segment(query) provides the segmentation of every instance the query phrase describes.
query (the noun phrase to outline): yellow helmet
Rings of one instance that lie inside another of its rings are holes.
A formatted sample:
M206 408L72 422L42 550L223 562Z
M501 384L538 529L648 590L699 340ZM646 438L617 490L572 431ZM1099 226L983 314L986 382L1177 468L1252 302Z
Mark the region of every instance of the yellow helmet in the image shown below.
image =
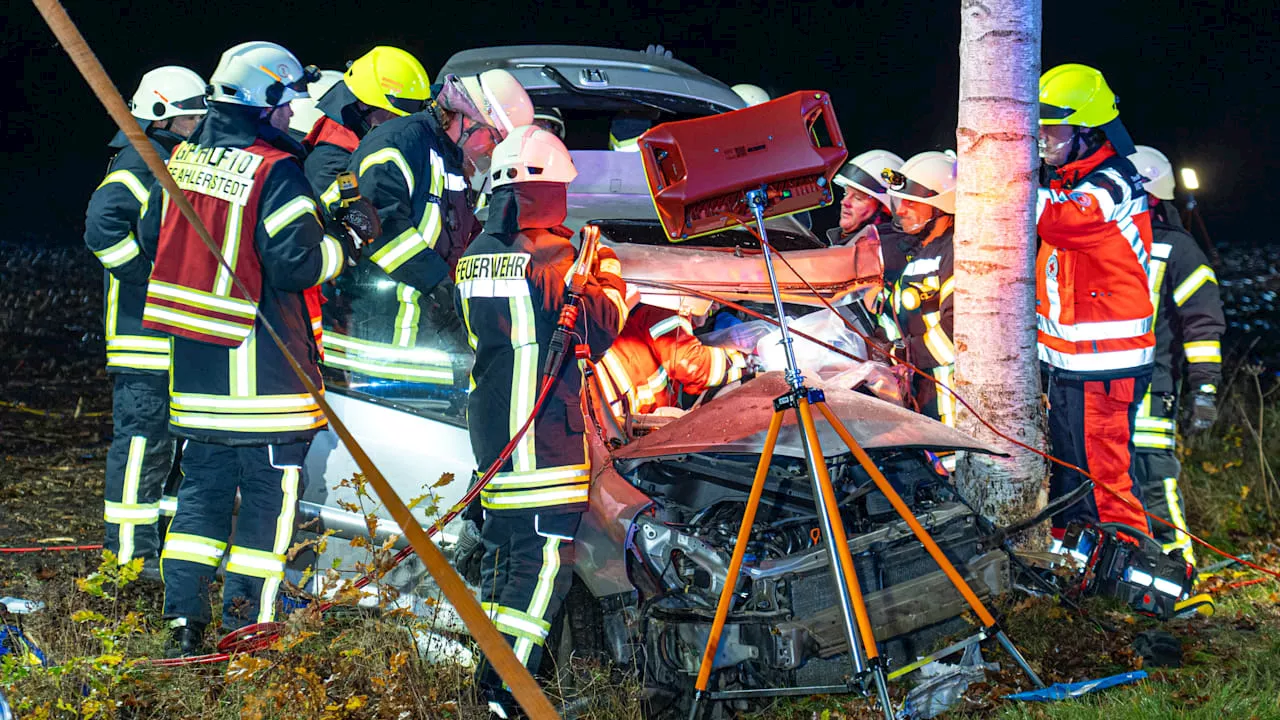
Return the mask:
M1039 85L1040 125L1067 125L1094 128L1101 127L1118 118L1117 97L1107 84L1101 72L1094 68L1079 64L1064 64L1050 69L1041 76Z
M344 82L355 97L365 104L386 110L398 116L404 116L425 108L431 97L429 76L423 65L411 54L401 49L388 46L378 46L351 63L343 77Z

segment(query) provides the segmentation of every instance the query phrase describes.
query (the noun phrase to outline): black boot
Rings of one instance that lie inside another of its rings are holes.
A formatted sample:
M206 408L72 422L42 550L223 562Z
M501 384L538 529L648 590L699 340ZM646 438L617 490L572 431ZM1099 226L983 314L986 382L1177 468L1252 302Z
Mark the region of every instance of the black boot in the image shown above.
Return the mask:
M185 618L178 618L170 622L170 636L165 649L166 658L190 657L204 654L203 637L206 624L190 621Z

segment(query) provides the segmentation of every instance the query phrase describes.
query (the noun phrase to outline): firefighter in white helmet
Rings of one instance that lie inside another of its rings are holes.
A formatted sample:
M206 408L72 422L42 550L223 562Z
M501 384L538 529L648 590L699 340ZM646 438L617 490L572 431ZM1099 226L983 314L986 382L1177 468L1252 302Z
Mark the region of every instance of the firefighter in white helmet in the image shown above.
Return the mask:
M769 102L771 98L767 91L756 85L743 83L732 86L733 92L749 107Z
M565 301L565 283L575 259L572 232L563 226L567 213L567 185L578 174L566 148L553 133L531 126L516 129L495 151L490 179L494 188L484 231L467 249L457 267L456 303L475 354L467 421L478 468L487 469L534 410L552 338ZM525 666L536 670L553 620L570 584L572 543L587 503L590 481L583 414L579 402L583 373L571 353L561 366L553 389L533 424L480 497L484 513L480 596L484 608ZM628 314L620 264L610 248L600 247L592 277L581 295L576 334L598 360L620 333ZM507 718L515 708L496 673L483 663L477 675L494 715Z
M880 225L890 222L894 216L886 182L881 175L885 170L898 171L903 165L902 159L891 151L875 149L863 152L847 162L833 178L833 183L841 189L842 193L838 226L829 230L827 234L829 243L833 245L846 243L869 225Z
M509 72L497 68L472 77L446 76L432 94L435 103L428 109L388 119L364 136L346 168L357 176L359 191L377 209L383 234L366 249L359 264L344 274L337 287L345 302L336 310L326 308L325 363L330 366L376 380L410 380L451 389L465 380L465 369L459 367L456 375L454 357L467 353L466 341L452 303L454 264L480 228L474 214L473 189L483 188L493 148L516 127L532 124L534 108L522 86ZM339 200L337 186L331 186L321 197L330 208Z
M159 581L159 557L163 534L161 517L173 516L176 500L173 441L169 433L168 384L170 351L168 337L141 326L146 287L154 258L138 242L138 224L155 178L121 131L108 145L114 153L104 179L91 196L85 219L85 242L104 268L107 370L113 379L113 436L107 459L104 512L106 549L114 553L121 565L142 557L145 577ZM157 152L164 158L191 132L206 111L205 80L186 67L166 66L144 74L129 107Z
M306 97L296 98L290 103L293 111L289 124L289 131L292 136L301 143L317 122L325 114L317 106L318 100L331 88L342 80L342 73L334 70L320 70L320 80L308 84L308 93Z
M1221 381L1221 337L1225 330L1225 320L1216 275L1194 238L1183 227L1174 203L1175 181L1172 165L1164 154L1154 148L1140 144L1129 158L1141 175L1151 211L1153 239L1148 277L1155 314L1155 351L1151 385L1138 408L1135 423L1135 482L1140 486L1145 507L1150 512L1180 527L1186 527L1185 505L1177 485L1181 467L1175 451L1179 400L1183 386L1191 387L1190 422L1184 427L1187 433L1202 432L1212 425L1217 416L1217 388ZM1177 549L1189 563L1195 561L1190 537L1158 523L1152 523L1153 535L1168 551Z
M893 224L915 240L905 257L906 263L893 286L890 311L901 336L906 360L947 386L952 386L955 358L953 342L953 237L956 175L956 160L948 154L932 151L918 154L907 160L898 171L886 169L882 175L888 187L888 195L896 200ZM954 425L955 401L953 396L924 377L914 377L913 395L921 412L950 425Z

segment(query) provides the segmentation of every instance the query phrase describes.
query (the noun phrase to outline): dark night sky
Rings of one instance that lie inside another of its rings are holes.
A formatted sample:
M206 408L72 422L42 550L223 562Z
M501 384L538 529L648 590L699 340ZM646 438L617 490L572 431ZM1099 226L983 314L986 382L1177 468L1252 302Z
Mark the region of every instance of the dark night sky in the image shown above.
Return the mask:
M594 44L638 49L659 41L683 60L728 83L753 82L777 95L799 89L822 89L832 93L846 140L854 151L880 145L906 156L925 149L953 147L958 79L959 3L940 0L886 3L742 3L738 11L714 2L634 2L611 9L584 10L565 0L518 3L265 3L240 0L141 2L66 0L67 8L119 87L128 95L145 69L169 63L189 65L207 78L225 47L250 39L274 40L290 48L304 62L337 69L375 44L396 44L416 54L432 73L455 51L486 45L538 43ZM1044 12L1043 65L1078 61L1100 67L1120 97L1122 116L1136 141L1163 149L1177 165L1192 165L1200 171L1202 207L1217 241L1276 241L1245 209L1276 207L1274 168L1280 167L1277 60L1280 8L1274 1L1225 3L1148 0L1085 3L1048 0ZM113 125L30 4L15 0L0 31L4 108L0 123L6 180L5 229L38 230L51 241L76 242L87 197L101 177ZM448 9L434 17L429 8Z

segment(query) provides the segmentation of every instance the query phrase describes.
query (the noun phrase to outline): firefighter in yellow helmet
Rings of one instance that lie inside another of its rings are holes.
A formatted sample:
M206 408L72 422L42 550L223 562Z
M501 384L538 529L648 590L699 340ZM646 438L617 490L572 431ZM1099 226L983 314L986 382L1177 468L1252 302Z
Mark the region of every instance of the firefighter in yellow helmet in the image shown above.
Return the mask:
M324 192L340 172L346 169L350 156L367 133L385 121L425 109L431 98L429 75L421 63L410 53L396 47L378 46L350 63L340 82L334 84L314 103L322 115L307 131L303 144L309 152L305 165L307 178L317 194Z

